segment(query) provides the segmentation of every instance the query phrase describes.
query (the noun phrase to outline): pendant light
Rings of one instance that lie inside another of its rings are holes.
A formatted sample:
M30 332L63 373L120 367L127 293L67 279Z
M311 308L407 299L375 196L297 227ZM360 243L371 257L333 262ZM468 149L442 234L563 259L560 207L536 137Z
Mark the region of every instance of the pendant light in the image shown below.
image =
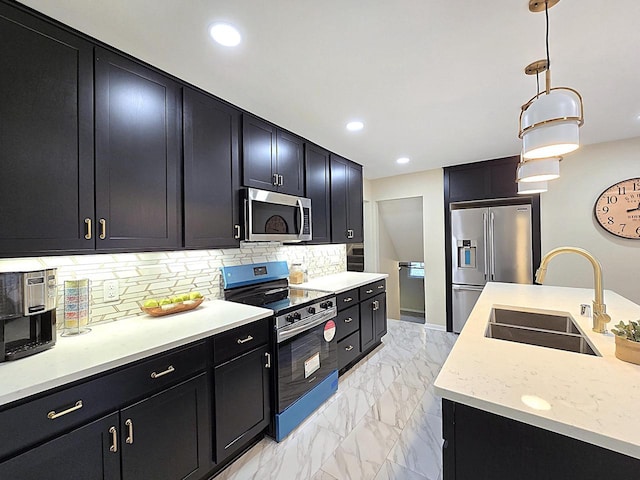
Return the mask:
M560 177L559 164L563 157L553 157L549 158L523 161L522 159L517 168L516 173L516 181L519 183L523 182L524 183L548 181L556 179Z
M529 194L527 195L542 193L547 192L548 188L548 185L546 181L542 181L538 182L519 182L517 185L517 193L522 195Z
M525 68L525 73L529 75L538 75L545 71L545 90L537 92L535 96L521 107L519 135L523 142L523 160L540 159L551 157L557 157L571 152L579 148L579 127L584 124L582 96L575 90L568 87L551 87L549 44L549 22L548 9L557 4L560 0L529 0L529 11L534 12L545 11L546 21L546 60L540 60L532 63Z

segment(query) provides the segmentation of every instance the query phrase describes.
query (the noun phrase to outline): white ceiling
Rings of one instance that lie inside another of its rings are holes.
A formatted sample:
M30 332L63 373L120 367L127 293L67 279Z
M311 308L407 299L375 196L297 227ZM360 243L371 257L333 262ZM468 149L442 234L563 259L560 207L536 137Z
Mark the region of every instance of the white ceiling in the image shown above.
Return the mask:
M376 178L444 166L518 154L517 123L520 105L535 94L535 78L523 75L524 65L544 57L544 14L529 13L527 0L495 0L491 2L472 0L223 0L22 0L25 4L131 54L365 166L365 177ZM640 54L640 0L564 0L550 10L553 86L570 86L582 92L585 103L585 124L581 131L584 144L640 136ZM208 37L207 26L221 20L236 24L243 36L243 43L234 50L216 45ZM357 133L347 132L343 125L355 118L364 120L366 129ZM397 157L409 156L412 162L402 166L394 164Z

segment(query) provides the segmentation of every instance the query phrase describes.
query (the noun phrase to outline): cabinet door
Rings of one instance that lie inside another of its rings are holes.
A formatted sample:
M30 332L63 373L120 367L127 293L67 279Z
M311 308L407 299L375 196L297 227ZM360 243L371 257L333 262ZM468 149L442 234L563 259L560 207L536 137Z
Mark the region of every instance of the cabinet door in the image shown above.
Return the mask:
M120 416L120 431L123 480L160 480L201 479L210 468L210 435L211 427L207 375L204 373L192 379L168 389L121 411Z
M239 167L238 146L239 112L209 96L186 88L183 90L184 154L184 217L185 247L200 248L238 247L240 235L239 228Z
M8 480L36 479L41 480L116 480L120 478L120 444L117 436L118 420L118 414L112 414L72 431L29 451L0 464L0 478Z
M305 159L306 197L310 198L312 203L312 241L307 243L314 244L331 243L331 213L330 190L330 157L329 152L313 144L306 143L305 148Z
M348 190L348 165L346 160L335 155L331 155L331 233L332 243L346 243L349 241L348 236L348 207L349 203Z
M375 336L375 329L374 324L375 320L374 313L374 305L375 297L364 301L360 305L360 332L361 352L364 353L375 344L376 337Z
M175 82L130 60L108 51L96 48L95 66L96 198L96 245L98 249L175 248L179 246L179 199L181 195L179 170L180 160L180 88Z
M0 78L0 163L4 171L0 178L0 255L54 251L93 249L95 245L93 238L85 239L87 232L84 218L93 219L93 48L89 43L4 3L0 5L0 63L2 67Z
M304 176L304 141L300 138L286 132L278 130L276 135L277 141L276 156L277 158L275 171L279 176L278 192L302 197L305 195Z
M387 317L386 298L386 294L383 293L376 296L373 300L379 302L376 304L374 304L374 332L376 343L387 333Z
M348 178L348 227L351 231L351 238L348 239L348 243L363 243L363 185L362 166L349 162L347 166Z
M219 366L214 369L215 454L218 463L244 446L246 441L250 440L266 428L270 420L269 386L268 347L264 346L256 349Z
M276 152L276 127L256 118L245 114L243 118L243 185L249 187L272 191L277 191L277 181L273 179L276 172L274 167Z

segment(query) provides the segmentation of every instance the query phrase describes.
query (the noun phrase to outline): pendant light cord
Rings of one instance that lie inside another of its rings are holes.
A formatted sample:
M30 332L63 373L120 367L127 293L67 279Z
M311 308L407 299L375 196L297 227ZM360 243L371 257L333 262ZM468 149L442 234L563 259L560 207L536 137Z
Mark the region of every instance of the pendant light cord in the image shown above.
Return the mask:
M547 65L547 69L550 69L550 64L549 43L549 23L548 4L548 0L545 0L545 6L546 28L546 49Z

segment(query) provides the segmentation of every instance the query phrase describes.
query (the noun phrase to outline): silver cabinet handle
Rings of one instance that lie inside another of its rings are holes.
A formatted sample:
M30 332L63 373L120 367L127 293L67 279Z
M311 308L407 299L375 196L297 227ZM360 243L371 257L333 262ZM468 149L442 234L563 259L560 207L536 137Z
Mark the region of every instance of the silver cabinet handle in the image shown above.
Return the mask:
M347 297L343 299L343 303L344 301L345 303L353 301L353 298L351 297Z
M117 438L117 431L115 427L111 426L108 431L111 434L112 438L112 442L109 451L115 453L118 451Z
M278 175L279 179L278 184L278 186L283 186L283 177L282 175Z
M60 417L83 408L83 404L82 400L78 400L75 404L74 406L57 413L53 410L49 412L48 411L47 418L53 420Z
M353 345L350 345L344 349L347 351L351 351L354 348Z
M92 237L92 221L90 218L86 218L85 217L84 222L86 226L86 233L84 237L85 239L90 240Z
M253 340L253 337L250 335L249 335L244 339L237 339L237 343L239 344L243 344L252 340Z
M379 289L384 289L384 285L380 285L376 287Z
M379 303L377 300L373 302L373 310L375 311L379 309Z
M352 317L347 317L349 318L344 319L344 323L350 323L354 320L353 319Z
M125 424L128 428L128 435L124 441L128 444L133 444L134 440L133 433L133 423L131 419L126 419Z
M273 178L273 182L272 182L274 186L278 186L278 182L279 178L278 179L278 174L274 173L273 175L272 173Z
M234 226L235 232L234 239L240 239L241 230L240 229L240 225L236 225Z
M171 364L167 369L163 371L158 373L154 371L150 375L152 379L155 379L171 373L175 371L175 369Z
M271 356L269 352L265 353L266 361L265 368L271 368Z
M374 290L370 289L368 291L367 289L365 293L370 294L374 292Z

